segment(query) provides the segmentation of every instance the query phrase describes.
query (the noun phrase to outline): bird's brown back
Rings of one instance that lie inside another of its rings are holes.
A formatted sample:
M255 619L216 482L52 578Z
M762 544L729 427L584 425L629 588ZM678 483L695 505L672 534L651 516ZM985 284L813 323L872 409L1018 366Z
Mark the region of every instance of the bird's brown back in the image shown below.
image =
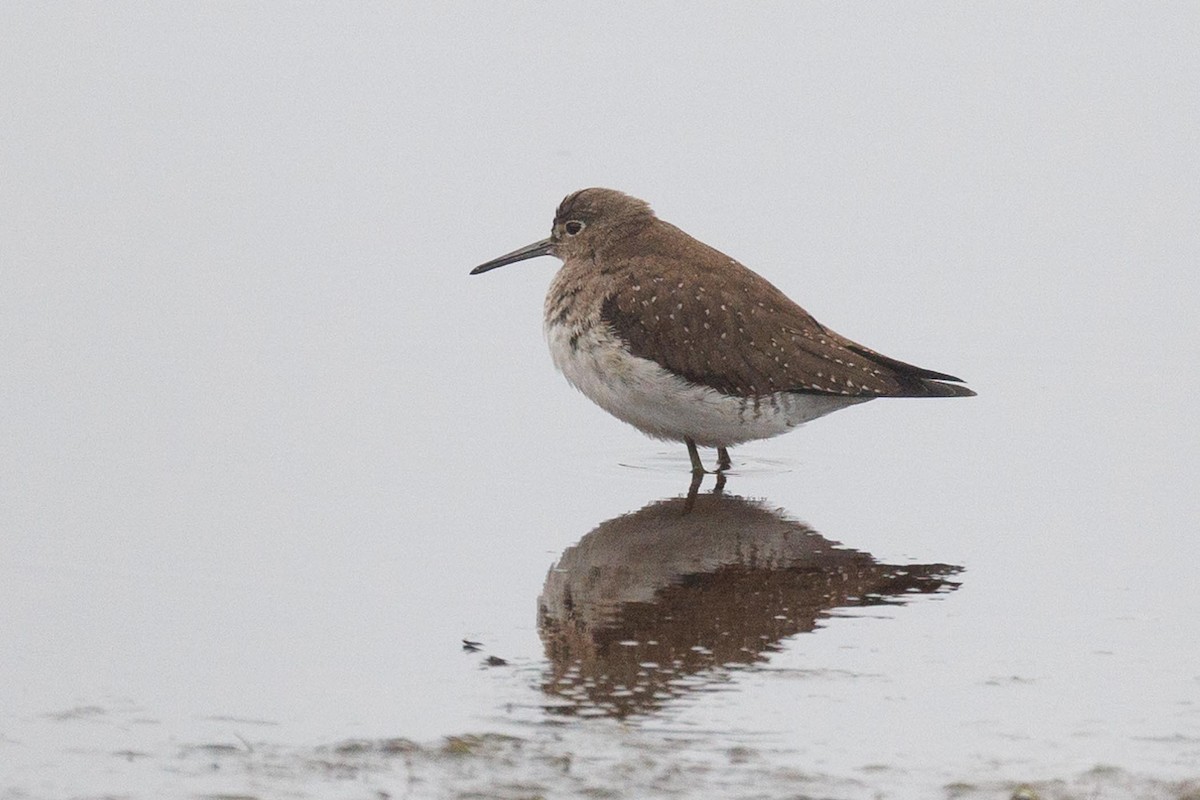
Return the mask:
M686 379L734 396L753 397L784 391L862 397L973 396L971 389L942 382L960 379L891 359L830 331L766 280L729 257L667 223L652 217L650 221L609 240L594 255L590 268L603 273L610 288L602 302L601 318L635 353Z

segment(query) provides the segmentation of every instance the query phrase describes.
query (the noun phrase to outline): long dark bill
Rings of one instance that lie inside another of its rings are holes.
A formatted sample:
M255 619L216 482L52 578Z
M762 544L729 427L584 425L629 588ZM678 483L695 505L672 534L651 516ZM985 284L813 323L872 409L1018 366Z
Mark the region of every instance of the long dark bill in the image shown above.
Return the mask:
M509 264L539 256L552 254L553 240L548 238L526 246L482 264L471 270L470 275L476 275Z

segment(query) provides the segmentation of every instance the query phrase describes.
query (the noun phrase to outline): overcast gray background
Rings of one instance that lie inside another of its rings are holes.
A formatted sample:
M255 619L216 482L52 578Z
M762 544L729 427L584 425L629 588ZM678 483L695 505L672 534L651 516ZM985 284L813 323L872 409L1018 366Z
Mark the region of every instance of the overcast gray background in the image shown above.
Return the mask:
M843 620L789 645L772 664L830 670L820 686L746 673L723 695L694 698L638 732L699 730L697 752L745 736L806 765L886 791L962 780L1064 778L1103 763L1149 777L1187 778L1200 757L1200 596L1197 592L1197 265L1200 261L1200 8L1194 4L588 4L8 5L0 35L0 638L0 796L111 792L166 797L179 786L150 779L179 745L248 737L314 746L351 736L433 736L538 725L536 594L558 554L602 521L687 488L684 448L648 440L590 405L553 372L541 335L541 300L557 262L547 258L468 278L471 266L546 235L560 197L586 185L612 186L649 200L662 216L762 273L831 327L886 354L963 376L980 395L969 402L871 402L779 439L738 448L731 491L764 499L832 538L885 559L964 564L963 588L938 603L917 603L868 624ZM467 635L520 666L510 673L485 671L457 645ZM112 765L129 737L159 758L134 773ZM869 764L906 765L905 777L860 772Z

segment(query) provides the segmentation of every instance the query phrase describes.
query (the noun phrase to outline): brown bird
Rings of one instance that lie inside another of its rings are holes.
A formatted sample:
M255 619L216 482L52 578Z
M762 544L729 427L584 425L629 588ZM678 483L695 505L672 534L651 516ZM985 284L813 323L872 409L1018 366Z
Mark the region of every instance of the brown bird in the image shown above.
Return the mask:
M653 437L686 443L694 473L705 472L696 446L716 447L719 471L730 467L729 446L775 436L833 411L880 397L959 397L975 395L956 378L887 357L829 330L765 279L736 261L657 217L646 202L611 189L589 188L568 195L557 208L550 237L477 266L471 275L541 255L552 255L564 261L546 296L544 322L553 362L571 384L608 412Z

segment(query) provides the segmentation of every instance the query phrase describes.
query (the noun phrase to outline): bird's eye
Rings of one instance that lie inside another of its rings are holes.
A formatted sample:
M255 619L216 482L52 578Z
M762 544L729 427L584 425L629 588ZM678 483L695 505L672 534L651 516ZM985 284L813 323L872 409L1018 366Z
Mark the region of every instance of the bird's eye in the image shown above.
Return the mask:
M584 227L584 223L577 221L569 221L565 223L564 228L567 234L572 236L576 235L582 231Z

